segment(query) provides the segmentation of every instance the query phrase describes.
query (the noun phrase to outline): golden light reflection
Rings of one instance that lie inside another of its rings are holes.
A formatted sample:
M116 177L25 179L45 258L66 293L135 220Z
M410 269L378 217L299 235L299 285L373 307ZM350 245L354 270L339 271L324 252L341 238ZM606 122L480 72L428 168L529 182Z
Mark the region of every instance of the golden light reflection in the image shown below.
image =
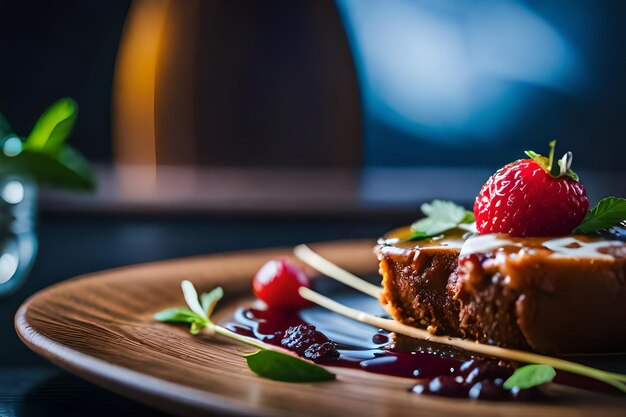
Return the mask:
M115 161L119 165L142 166L144 175L130 177L130 182L122 181L127 192L142 192L150 193L154 188L156 180L155 108L155 83L159 46L161 41L167 0L136 0L131 5L118 55L114 84L113 111L113 137Z

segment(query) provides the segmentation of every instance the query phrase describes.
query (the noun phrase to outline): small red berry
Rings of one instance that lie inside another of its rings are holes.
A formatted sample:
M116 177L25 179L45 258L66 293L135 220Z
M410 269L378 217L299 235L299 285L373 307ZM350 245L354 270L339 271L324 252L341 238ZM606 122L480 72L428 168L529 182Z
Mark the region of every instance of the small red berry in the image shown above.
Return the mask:
M300 309L312 305L309 301L302 298L298 292L299 287L305 287L310 288L310 280L300 268L282 259L271 260L264 264L255 275L252 284L254 294L268 305L268 307L283 309Z
M554 143L551 143L552 150L550 159L531 152L526 152L534 159L524 159L513 162L505 166L492 175L483 186L475 201L474 208L478 233L505 233L515 236L554 236L570 234L574 228L580 224L588 211L589 204L584 187L577 179L576 175L568 168L571 163L571 154L567 154L560 162L564 167L556 177L551 174Z

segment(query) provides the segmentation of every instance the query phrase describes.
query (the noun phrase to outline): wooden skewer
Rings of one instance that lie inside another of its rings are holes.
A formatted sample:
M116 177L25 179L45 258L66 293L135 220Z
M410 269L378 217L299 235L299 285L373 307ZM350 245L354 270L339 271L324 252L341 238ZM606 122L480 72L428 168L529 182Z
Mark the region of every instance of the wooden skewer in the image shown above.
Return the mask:
M319 272L325 275L372 297L378 299L382 290L381 288L368 282L357 276L343 269L331 262L321 256L304 244L300 244L294 248L293 252L300 260Z
M523 351L492 346L453 337L432 335L427 331L403 324L394 320L381 318L346 306L308 288L302 287L298 290L302 297L312 302L337 313L360 322L400 334L437 343L449 345L485 355L524 363L549 365L556 369L600 380L626 393L626 375L608 372L565 360Z

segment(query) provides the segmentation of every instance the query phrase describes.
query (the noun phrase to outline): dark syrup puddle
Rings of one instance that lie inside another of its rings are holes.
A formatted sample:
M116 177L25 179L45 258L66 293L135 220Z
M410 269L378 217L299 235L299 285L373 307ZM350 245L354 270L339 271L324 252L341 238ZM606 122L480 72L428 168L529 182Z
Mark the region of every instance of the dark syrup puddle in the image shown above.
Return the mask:
M336 350L329 352L322 348L320 358L309 358L322 365L358 369L368 372L415 379L416 383L412 388L412 392L450 397L495 400L536 400L546 398L538 388L522 390L505 390L502 385L515 369L510 363L473 355L466 351L439 344L396 335L347 318L320 307L312 307L300 311L288 312L268 309L260 304L249 308L240 308L224 326L237 333L280 346L288 329L292 330L292 338L301 331L310 333L303 339L318 338L319 345L329 338ZM381 316L385 315L377 300L355 292L340 292L332 291L332 298L346 305L368 313ZM600 382L560 371L554 382L586 389L604 392L618 392L611 387ZM321 335L312 333L311 326L305 325L313 325ZM301 349L298 354L304 355Z

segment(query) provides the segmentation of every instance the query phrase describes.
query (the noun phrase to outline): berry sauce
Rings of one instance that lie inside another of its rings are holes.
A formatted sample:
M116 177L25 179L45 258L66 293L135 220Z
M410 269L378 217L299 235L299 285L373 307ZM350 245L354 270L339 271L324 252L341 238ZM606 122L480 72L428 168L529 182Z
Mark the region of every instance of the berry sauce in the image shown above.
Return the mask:
M416 383L409 389L416 394L498 401L517 400L541 400L547 398L539 388L506 390L502 384L514 371L514 365L508 362L485 358L453 347L396 335L346 318L318 307L313 307L297 311L287 311L268 308L259 304L249 308L241 308L231 317L220 322L227 328L239 334L294 351L299 355L322 365L355 369L369 372L414 379ZM348 295L332 295L335 299L352 307L374 314L385 315L377 301L368 297L352 293ZM560 372L554 380L558 383L597 391L614 392L610 387L596 381L570 374Z
M284 311L262 307L240 308L234 316L223 325L236 333L291 350L302 356L322 365L355 369L388 375L415 379L415 384L410 390L416 393L454 397L493 400L534 399L542 397L538 389L520 390L507 390L502 387L503 382L512 374L514 369L506 363L488 359L479 359L467 352L447 346L395 335L358 323L316 307L295 311ZM382 312L376 301L358 297L361 304L367 304L368 311Z

